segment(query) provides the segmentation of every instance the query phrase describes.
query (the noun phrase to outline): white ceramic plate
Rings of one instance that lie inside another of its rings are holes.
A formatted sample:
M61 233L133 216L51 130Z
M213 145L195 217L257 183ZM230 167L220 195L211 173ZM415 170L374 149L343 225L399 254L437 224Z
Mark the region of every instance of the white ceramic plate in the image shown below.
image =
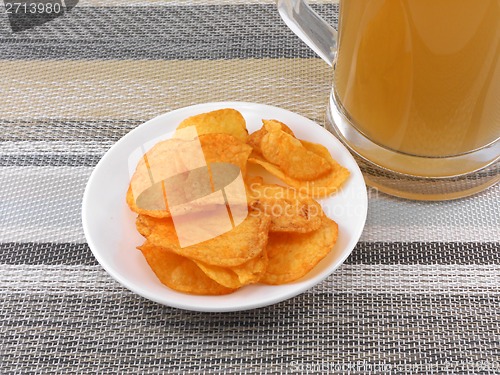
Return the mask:
M357 165L347 150L333 135L314 122L297 114L278 108L260 104L237 102L223 102L196 105L172 111L144 123L119 140L104 156L95 168L89 180L84 194L82 210L83 227L89 245L95 257L107 272L125 287L144 297L162 304L188 310L205 311L231 311L251 309L273 304L295 296L321 282L339 267L349 255L359 239L363 229L367 213L367 194L363 178ZM159 140L169 138L178 124L187 117L221 108L234 108L241 112L245 119L250 133L260 128L262 119L276 119L288 124L298 138L323 144L337 161L350 171L350 177L338 193L320 201L327 215L339 224L339 237L334 249L308 274L298 281L284 285L272 286L257 284L244 287L232 294L220 296L198 296L180 293L172 290L160 283L136 247L143 243L143 239L137 232L135 226L136 214L130 211L125 202L125 196L131 176L137 162L142 155L141 146L149 148Z

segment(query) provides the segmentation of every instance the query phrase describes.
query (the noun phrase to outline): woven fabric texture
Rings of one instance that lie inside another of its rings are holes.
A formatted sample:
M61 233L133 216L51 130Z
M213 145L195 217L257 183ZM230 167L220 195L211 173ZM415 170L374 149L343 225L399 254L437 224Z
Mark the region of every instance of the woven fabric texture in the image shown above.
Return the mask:
M218 101L249 101L279 106L323 124L331 81L331 70L284 25L271 1L228 1L85 0L63 16L35 28L14 33L0 5L0 351L0 374L178 373L183 374L347 374L500 374L500 185L475 196L452 202L428 203L404 201L369 189L369 217L360 241L344 265L320 285L295 298L257 310L219 314L182 311L145 300L117 284L96 262L86 243L80 219L82 194L93 167L116 141L143 122L162 113L191 104ZM334 25L337 21L337 5L319 1L312 6Z

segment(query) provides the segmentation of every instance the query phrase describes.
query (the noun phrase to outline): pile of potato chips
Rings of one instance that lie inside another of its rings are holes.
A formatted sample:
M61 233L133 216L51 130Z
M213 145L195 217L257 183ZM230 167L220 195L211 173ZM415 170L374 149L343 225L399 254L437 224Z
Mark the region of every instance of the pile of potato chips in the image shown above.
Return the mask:
M331 251L336 242L338 234L337 224L325 215L319 203L314 200L334 193L349 176L349 172L333 160L326 147L297 139L288 126L276 120L264 120L261 129L249 135L242 115L234 109L223 109L187 118L179 125L173 138L156 144L141 159L131 180L126 199L130 209L138 214L136 225L139 232L146 240L139 249L160 281L172 289L190 294L217 295L230 293L248 284L260 283L277 285L294 281L304 276ZM260 166L289 186L265 183L263 176L248 173L249 165Z

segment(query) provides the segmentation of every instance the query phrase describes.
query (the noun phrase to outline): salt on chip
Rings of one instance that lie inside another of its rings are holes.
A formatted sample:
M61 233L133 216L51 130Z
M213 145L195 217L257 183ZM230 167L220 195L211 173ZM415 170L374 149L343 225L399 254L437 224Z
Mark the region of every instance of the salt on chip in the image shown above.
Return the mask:
M199 295L223 295L233 292L235 289L228 288L219 284L207 276L192 260L174 253L166 249L155 246L147 241L138 248L143 254L147 262L160 281L172 289L180 292Z
M321 218L323 211L320 204L309 196L293 188L289 188L278 185L264 184L253 181L248 184L249 205L255 210L262 210L271 216L271 221L270 232L286 232L305 233L313 231L319 228L321 224Z
M211 265L226 267L238 266L258 256L265 249L270 222L270 217L260 212L250 212L243 222L229 231L203 242L181 248L172 218L154 218L147 216L139 215L136 224L139 233L154 245L168 249L177 254ZM208 214L206 219L211 219L215 231L221 225ZM195 232L198 228L193 224L193 236L198 236ZM206 213L199 213L204 216Z
M246 142L248 136L248 132L246 128L246 124L245 120L239 111L227 108L229 109L222 109L189 117L181 122L177 128L178 129L182 129L191 126L195 126L198 133L198 135L207 134L214 134L223 133L231 135L243 142Z
M265 126L267 133L262 138L260 145L262 156L268 161L274 164L288 176L295 179L302 180L312 180L323 176L330 172L332 168L330 163L323 157L309 150L295 137L283 131L281 125L276 123L266 123Z
M276 285L291 282L299 279L304 276L316 266L332 249L337 241L338 233L338 227L335 222L324 215L322 218L322 224L320 228L313 232L303 234L293 233L270 233L267 246L268 264L267 270L261 280L262 283Z
M307 181L295 179L285 174L281 169L258 154L254 153L249 157L248 161L262 166L270 173L284 182L305 194L307 194L314 198L321 198L326 197L336 192L347 179L349 175L349 171L337 163L331 156L328 150L323 146L318 144L305 141L301 141L305 148L321 156L330 163L332 170L327 174L317 179Z

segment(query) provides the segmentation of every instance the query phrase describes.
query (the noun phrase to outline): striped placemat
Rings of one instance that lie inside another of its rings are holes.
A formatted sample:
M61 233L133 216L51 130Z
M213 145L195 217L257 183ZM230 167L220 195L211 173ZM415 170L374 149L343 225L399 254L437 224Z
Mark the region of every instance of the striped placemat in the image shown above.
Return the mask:
M278 304L256 310L220 314L183 311L155 304L129 292L109 277L93 258L84 237L80 219L82 194L93 167L112 144L144 121L175 108L210 101L249 101L279 106L323 123L332 71L285 27L271 1L243 0L85 0L64 15L41 26L14 33L1 5L0 13L0 374L140 373L275 374L334 373L349 374L496 374L500 373L500 185L464 200L438 203L408 202L369 190L369 215L362 238L345 264L327 280L306 293ZM331 22L336 23L337 5L316 1L313 6Z

